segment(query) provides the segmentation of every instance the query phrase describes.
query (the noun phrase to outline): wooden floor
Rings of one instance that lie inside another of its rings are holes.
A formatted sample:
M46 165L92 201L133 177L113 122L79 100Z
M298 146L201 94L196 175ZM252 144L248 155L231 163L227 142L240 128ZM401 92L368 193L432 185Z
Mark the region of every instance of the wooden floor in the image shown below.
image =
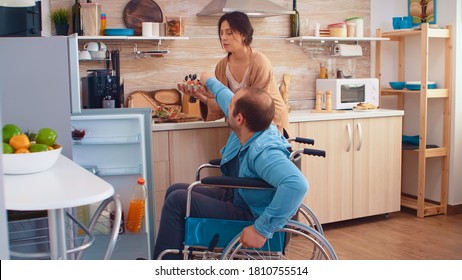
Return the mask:
M440 215L423 218L417 218L414 213L407 211L390 213L388 218L382 215L335 223L323 225L326 237L334 248L340 260L462 260L462 214L454 215Z

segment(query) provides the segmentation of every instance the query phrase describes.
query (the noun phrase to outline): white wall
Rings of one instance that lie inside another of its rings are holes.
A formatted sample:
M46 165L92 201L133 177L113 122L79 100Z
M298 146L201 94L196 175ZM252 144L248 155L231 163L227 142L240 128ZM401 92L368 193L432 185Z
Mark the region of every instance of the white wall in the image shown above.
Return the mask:
M449 181L449 197L448 201L450 205L462 204L462 159L462 82L456 80L456 73L462 70L462 54L455 51L462 48L462 5L460 0L438 0L436 9L437 23L442 26L448 25L452 25L454 29L453 62L453 91L451 127L451 141L450 158ZM392 0L388 1L376 0L371 0L371 30L375 30L380 27L384 32L392 29L391 22L393 16L403 16L407 15L407 0ZM428 162L428 181L432 182L435 181L437 186L432 188L430 182L427 192L427 197L431 199L439 200L439 180L438 173L431 170L440 168L439 163L432 160ZM382 60L382 76L385 83L396 79L396 58L391 57L388 60L385 56ZM433 140L438 144L441 133L438 113L436 113L428 118L431 120L427 126L432 128L432 135L428 135L429 139ZM416 132L415 125L418 112L416 108L410 108L406 107L406 116L413 116L412 120L405 121L404 128L404 133L410 135ZM442 58L438 56L438 51L434 51L429 59L430 65L437 65L432 69L440 69ZM403 167L403 173L404 177L416 178L414 177L405 175L414 171L410 163L405 161ZM419 79L420 71L409 70L407 66L405 75L414 79ZM429 107L429 111L437 112L442 102L432 102ZM389 53L396 54L397 50L390 46L384 46L382 50L383 54ZM442 74L435 71L430 71L429 76L438 82ZM406 65L409 65L408 61L413 61L412 52L406 51ZM403 187L404 192L412 193L412 191L406 183L410 183L405 180ZM436 43L430 46L430 50L442 47ZM393 103L391 99L382 104L387 106ZM418 43L410 41L409 48ZM372 64L375 62L374 56L372 56ZM418 56L419 54L413 53Z

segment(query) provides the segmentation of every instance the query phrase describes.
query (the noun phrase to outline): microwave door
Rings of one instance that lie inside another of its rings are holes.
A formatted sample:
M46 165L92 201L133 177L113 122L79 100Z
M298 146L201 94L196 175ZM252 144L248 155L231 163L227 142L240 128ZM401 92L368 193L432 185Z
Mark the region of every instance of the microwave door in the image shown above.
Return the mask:
M341 85L341 96L340 101L342 104L349 103L354 103L365 102L365 88L366 88L364 84L359 84L353 85L351 84Z

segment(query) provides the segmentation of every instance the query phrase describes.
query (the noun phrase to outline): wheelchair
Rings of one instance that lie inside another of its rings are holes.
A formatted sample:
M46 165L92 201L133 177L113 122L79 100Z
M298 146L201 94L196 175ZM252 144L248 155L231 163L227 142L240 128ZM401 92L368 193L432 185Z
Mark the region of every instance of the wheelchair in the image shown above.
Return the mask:
M214 187L258 189L276 189L262 180L221 176L213 176L201 178L200 172L207 168L219 168L220 159L215 159L199 167L196 172L196 181L189 185L188 192L185 222L185 237L183 250L171 249L164 250L157 258L161 259L168 254L182 254L184 260L193 259L251 260L337 260L338 258L333 248L324 236L322 225L309 207L302 203L290 221L282 228L273 234L272 238L267 240L263 248L244 248L239 240L242 229L253 224L253 221L242 221L200 218L190 217L191 192L196 186L214 188ZM302 154L307 155L325 157L325 151L306 148L299 148L291 151L290 159L300 170ZM291 142L313 145L315 141L305 138L296 137L286 139Z

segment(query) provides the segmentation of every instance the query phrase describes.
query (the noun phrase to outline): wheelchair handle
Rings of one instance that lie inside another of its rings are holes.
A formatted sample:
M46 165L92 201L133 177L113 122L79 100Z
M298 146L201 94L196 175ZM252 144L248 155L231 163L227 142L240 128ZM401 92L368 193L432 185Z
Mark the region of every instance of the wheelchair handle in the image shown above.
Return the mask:
M309 145L314 145L315 141L314 143L314 139L305 138L299 137L295 137L295 142L300 143L308 144Z
M303 154L315 156L324 157L326 156L326 152L323 150L318 150L314 149L304 148L303 150Z
M291 137L287 139L288 142L292 142L293 141L299 143L307 144L310 145L314 145L314 139L299 137Z

